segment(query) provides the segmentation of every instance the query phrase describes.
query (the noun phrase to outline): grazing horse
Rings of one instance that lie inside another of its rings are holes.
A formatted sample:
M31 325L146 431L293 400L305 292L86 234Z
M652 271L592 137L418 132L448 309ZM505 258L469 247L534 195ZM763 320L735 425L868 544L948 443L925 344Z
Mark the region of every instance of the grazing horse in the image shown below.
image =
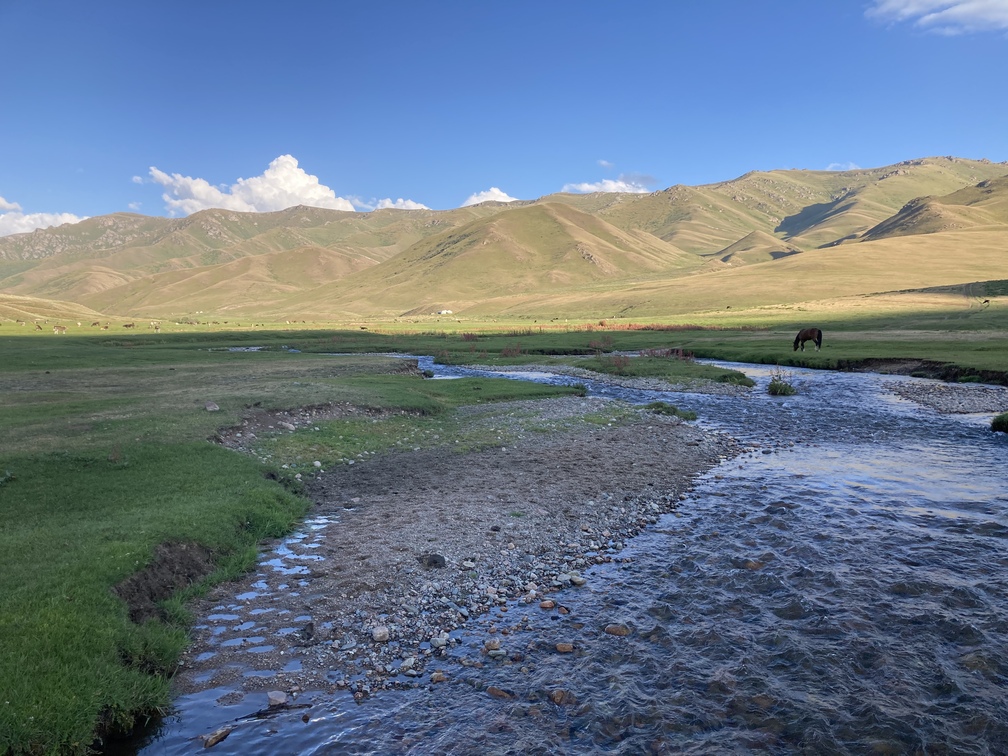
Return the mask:
M823 334L821 330L817 328L807 328L800 331L796 337L793 344L793 350L797 351L800 347L803 352L805 347L805 342L810 341L814 341L817 352L821 348Z

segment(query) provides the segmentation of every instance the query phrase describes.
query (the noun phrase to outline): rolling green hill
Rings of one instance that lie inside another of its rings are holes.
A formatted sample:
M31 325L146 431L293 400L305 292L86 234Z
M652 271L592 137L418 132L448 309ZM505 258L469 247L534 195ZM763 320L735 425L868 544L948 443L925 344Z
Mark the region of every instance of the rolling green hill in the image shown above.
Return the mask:
M695 187L677 186L649 194L553 194L532 202L490 203L448 211L392 210L356 213L300 206L262 215L209 209L178 220L119 213L60 227L0 238L0 294L80 304L81 312L148 318L182 317L199 312L281 319L344 319L412 316L444 310L482 316L512 313L593 317L599 312L655 316L723 307L762 307L781 302L939 286L998 277L1008 239L1008 165L954 158L923 158L881 168L837 172L792 170L752 172L731 181ZM948 255L955 265L942 265L940 255Z

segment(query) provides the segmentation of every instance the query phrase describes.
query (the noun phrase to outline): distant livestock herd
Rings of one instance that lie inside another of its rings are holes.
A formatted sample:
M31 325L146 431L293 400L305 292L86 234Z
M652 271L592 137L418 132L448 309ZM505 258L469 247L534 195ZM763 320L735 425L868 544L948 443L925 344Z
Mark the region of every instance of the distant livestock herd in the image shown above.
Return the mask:
M58 323L51 324L49 319L36 319L29 321L17 319L13 322L18 326L26 327L29 322L33 324L36 331L45 331L50 324L55 334L66 334L69 327L73 326L73 322L67 325ZM176 322L178 326L198 326L202 325L209 326L230 325L237 328L242 326L240 322L229 323L229 321L209 321L184 320ZM161 332L162 324L160 320L150 320L147 329L159 333ZM99 328L104 331L110 329L111 323L106 321L103 325L100 321L95 321L90 324L90 328ZM135 321L121 324L123 329L134 329L141 327ZM249 324L252 328L265 326L265 323L253 323ZM295 325L299 321L287 320L287 325ZM83 327L83 322L75 321L78 328ZM0 326L4 321L0 320ZM306 323L303 319L300 323Z
M41 320L36 319L32 321L36 331L44 331L43 325L49 325L49 319ZM52 329L55 334L66 334L69 326L61 324L53 324ZM110 322L106 322L103 326L99 321L95 321L91 323L91 328L99 328L102 330L108 330L110 326ZM148 328L160 333L161 327L160 321L150 321ZM122 324L122 328L132 329L136 327L136 322ZM18 319L14 323L19 326L26 326L28 322ZM76 321L76 327L83 327L82 321Z

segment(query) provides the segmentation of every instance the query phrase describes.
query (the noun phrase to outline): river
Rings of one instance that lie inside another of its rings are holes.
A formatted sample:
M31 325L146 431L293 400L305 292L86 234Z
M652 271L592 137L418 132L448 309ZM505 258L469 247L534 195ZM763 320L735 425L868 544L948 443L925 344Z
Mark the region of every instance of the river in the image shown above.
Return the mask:
M790 372L801 392L788 398L768 396L769 367L717 363L743 371L759 384L745 397L641 391L588 383L589 392L640 403L661 399L698 413L697 423L766 449L724 463L706 476L677 510L628 544L621 562L594 567L587 586L558 595L568 613L540 623L527 605L510 606L510 617L533 615L507 642L524 656L514 664L482 663L485 626L506 620L500 612L478 619L452 652L458 666L449 683L409 691L381 692L358 706L349 695L303 694L310 707L242 720L264 706L262 693L222 705L214 702L229 691L218 688L182 698L142 754L195 753L204 745L198 737L228 723L235 729L212 750L217 753L577 753L925 753L1008 754L1008 438L989 432L990 415L942 415L893 395L887 384L920 379L795 369ZM510 377L585 383L580 379L534 374ZM600 631L608 623L630 630L624 637ZM444 378L465 372L433 366ZM574 653L557 653L557 643L570 643Z

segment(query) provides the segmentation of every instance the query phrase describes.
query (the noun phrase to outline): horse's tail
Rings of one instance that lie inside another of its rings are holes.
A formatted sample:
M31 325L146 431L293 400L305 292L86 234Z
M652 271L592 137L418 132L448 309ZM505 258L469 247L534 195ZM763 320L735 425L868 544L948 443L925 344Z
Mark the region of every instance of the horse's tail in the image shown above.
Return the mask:
M817 329L816 334L816 342L815 340L817 350L821 348L823 337L823 333L821 329Z

